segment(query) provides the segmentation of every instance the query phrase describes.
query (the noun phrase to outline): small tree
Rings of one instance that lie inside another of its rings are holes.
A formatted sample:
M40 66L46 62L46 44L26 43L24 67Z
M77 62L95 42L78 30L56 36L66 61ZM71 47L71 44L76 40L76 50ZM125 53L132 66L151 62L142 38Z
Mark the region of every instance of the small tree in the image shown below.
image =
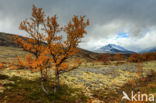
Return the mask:
M45 17L44 11L43 13L42 8L38 8L38 10L34 5L32 11L32 16L29 20L27 19L20 23L20 29L26 31L28 33L28 37L20 38L22 37L17 36L15 37L15 41L18 46L22 48L23 48L23 50L28 52L32 54L33 54L34 58L30 54L25 56L25 61L23 61L18 55L18 59L19 63L18 66L29 69L34 69L40 71L41 77L41 87L46 94L48 94L48 92L45 88L43 84L44 81L47 76L47 66L50 60L50 58L46 56L47 50L44 41L45 41L45 37L46 35L41 32L41 24L42 26L44 21L45 23L44 15Z
M128 57L128 61L133 62L141 62L141 58L140 54L131 54L129 58Z
M119 54L115 54L114 56L114 60L118 60L116 61L121 60L121 55Z
M77 47L80 41L80 39L84 37L84 34L86 34L85 28L89 25L89 20L88 20L85 22L84 20L85 16L80 16L80 19L78 16L74 16L70 22L65 27L61 28L59 28L59 24L58 26L56 19L56 16L47 19L47 24L44 25L49 25L44 29L47 34L48 34L48 38L46 40L48 49L51 56L52 57L51 60L54 64L55 70L55 74L57 82L57 86L58 88L60 84L60 80L59 77L61 73L67 72L74 69L79 66L80 62L77 60L74 61L74 65L75 64L72 68L69 68L69 64L67 62L66 64L66 59L70 58L73 55L78 52L78 51ZM66 38L63 38L62 35L57 34L60 33L60 30L67 34Z
M143 53L141 56L141 61L147 61L147 54Z
M102 54L102 58L101 56L99 60L103 62L105 64L109 63L109 59L108 54L104 54L103 56Z
M36 6L33 6L32 13L32 17L29 19L24 20L20 25L20 29L23 30L27 32L29 36L29 38L27 38L23 39L17 36L15 40L15 41L23 50L27 51L35 56L33 59L32 56L29 56L25 59L28 61L30 60L34 62L32 64L28 62L27 63L23 63L21 59L18 57L21 62L20 64L28 65L29 64L27 67L40 70L41 76L41 81L43 81L44 79L47 75L47 67L48 67L50 63L54 68L56 80L56 88L60 87L60 74L70 71L77 68L80 64L80 60L74 60L74 65L69 67L69 63L65 60L69 58L73 55L78 52L78 51L77 47L80 42L80 39L84 37L84 34L86 34L85 28L89 25L89 20L87 19L86 23L85 20L85 16L74 16L70 22L65 26L61 28L57 22L57 16L55 15L52 17L46 17L42 9L43 8L36 8ZM47 95L48 93L44 87L42 82L41 82L41 86L43 90Z
M0 69L4 69L5 67L4 63L0 62Z

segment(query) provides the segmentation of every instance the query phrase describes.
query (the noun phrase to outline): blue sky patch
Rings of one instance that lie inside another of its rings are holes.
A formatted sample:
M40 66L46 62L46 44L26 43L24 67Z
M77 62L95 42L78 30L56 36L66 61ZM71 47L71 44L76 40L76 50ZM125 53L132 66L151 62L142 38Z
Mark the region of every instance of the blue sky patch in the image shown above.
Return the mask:
M129 37L128 34L129 33L121 32L119 34L118 32L116 39L123 38L128 38Z

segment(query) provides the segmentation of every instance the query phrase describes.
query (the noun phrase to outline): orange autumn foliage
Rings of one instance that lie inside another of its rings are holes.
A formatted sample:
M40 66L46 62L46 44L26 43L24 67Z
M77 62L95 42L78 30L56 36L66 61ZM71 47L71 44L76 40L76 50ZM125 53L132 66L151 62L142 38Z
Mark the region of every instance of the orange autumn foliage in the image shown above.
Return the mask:
M119 54L115 54L114 56L114 60L118 60L116 61L121 60L121 55Z
M25 56L25 60L23 60L19 57L18 56L18 61L19 61L18 65L24 66L24 68L35 69L40 70L41 74L41 78L46 70L46 73L49 65L54 67L56 80L57 80L57 86L59 86L59 75L63 73L74 69L79 66L81 62L77 59L74 63L74 66L70 66L67 62L66 60L76 53L78 52L78 51L77 47L80 42L81 38L83 38L85 33L87 33L85 29L89 24L89 19L85 20L85 16L74 16L70 22L66 25L61 27L58 23L57 20L57 16L55 15L51 17L45 15L43 10L41 9L43 8L38 8L35 6L33 6L32 13L32 17L29 19L24 20L20 25L20 29L26 31L28 35L28 37L20 38L22 37L17 36L15 37L15 41L18 46L22 48L23 48L23 50L28 52L32 54L32 55L30 55L31 54Z
M39 58L37 59L33 58L33 55L31 54L27 54L25 57L24 61L21 57L17 56L18 62L17 66L19 67L17 68L21 68L25 69L23 68L28 69L32 69L30 70L35 69L39 70L43 64L46 64L44 62L48 60L49 58L45 56L39 56Z
M108 54L104 54L103 56L99 58L99 61L101 61L107 64L110 60L109 59L109 58Z
M5 67L4 63L1 63L0 61L0 69L4 69Z
M128 61L133 62L140 62L149 61L156 60L156 52L152 53L148 53L138 54L131 54L131 55L128 59Z
M128 59L128 61L133 62L140 62L140 54L131 54L131 55Z

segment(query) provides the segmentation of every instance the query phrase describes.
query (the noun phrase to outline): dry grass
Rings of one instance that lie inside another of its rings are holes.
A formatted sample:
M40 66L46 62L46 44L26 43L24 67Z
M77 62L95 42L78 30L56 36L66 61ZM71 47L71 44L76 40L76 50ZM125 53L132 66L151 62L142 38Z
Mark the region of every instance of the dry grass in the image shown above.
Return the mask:
M25 52L21 49L20 48L10 47L0 46L0 62L12 62L17 56L18 55L22 57L24 57L25 54L27 54L27 52Z
M139 78L138 74L137 73L137 63L127 63L126 61L122 61L118 62L119 61L113 61L108 64L107 65L102 62L98 62L95 60L90 61L89 59L84 58L80 56L79 58L84 60L84 61L78 69L64 74L64 75L61 76L61 83L69 86L75 88L81 88L88 97L93 98L96 96L91 92L93 91L97 91L104 90L104 92L101 92L101 95L110 96L109 94L113 93L111 92L117 93L118 90L125 84L129 81L129 82L133 80L135 77L135 79ZM0 61L7 62L15 62L15 59L17 55L23 56L27 53L21 50L23 49L12 47L6 47L0 46ZM36 72L32 73L31 71L27 70L11 70L8 68L9 69L1 70L0 74L7 75L10 77L16 76L24 78L24 79L33 80L41 76L40 75L38 72ZM150 72L152 70L156 71L156 61L152 61L148 62L145 62L141 65L143 65L143 76L146 77ZM155 87L155 84L153 83L149 83L147 86L150 88ZM93 58L97 56L95 55L92 57L90 53L89 58ZM52 78L54 75L52 71L50 73ZM0 90L5 90L5 88L1 87L0 86ZM1 81L0 83L4 81ZM97 98L96 101L98 101Z

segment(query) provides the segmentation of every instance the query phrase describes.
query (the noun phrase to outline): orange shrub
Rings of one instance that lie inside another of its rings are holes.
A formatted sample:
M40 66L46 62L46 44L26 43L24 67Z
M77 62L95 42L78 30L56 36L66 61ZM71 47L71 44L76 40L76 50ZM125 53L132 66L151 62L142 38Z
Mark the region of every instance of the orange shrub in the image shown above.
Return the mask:
M0 69L4 69L5 67L5 65L4 64L0 62Z
M140 54L131 54L129 58L128 57L128 61L133 62L140 62L141 61L140 58Z
M149 61L156 60L156 52L152 53L148 53L138 54L131 54L131 55L128 59L128 61L133 62L140 62Z
M114 60L118 60L116 61L121 60L121 55L120 54L116 54L115 56L114 54Z
M99 61L101 61L105 63L108 63L109 62L109 58L107 54L104 54L103 56L99 58Z

